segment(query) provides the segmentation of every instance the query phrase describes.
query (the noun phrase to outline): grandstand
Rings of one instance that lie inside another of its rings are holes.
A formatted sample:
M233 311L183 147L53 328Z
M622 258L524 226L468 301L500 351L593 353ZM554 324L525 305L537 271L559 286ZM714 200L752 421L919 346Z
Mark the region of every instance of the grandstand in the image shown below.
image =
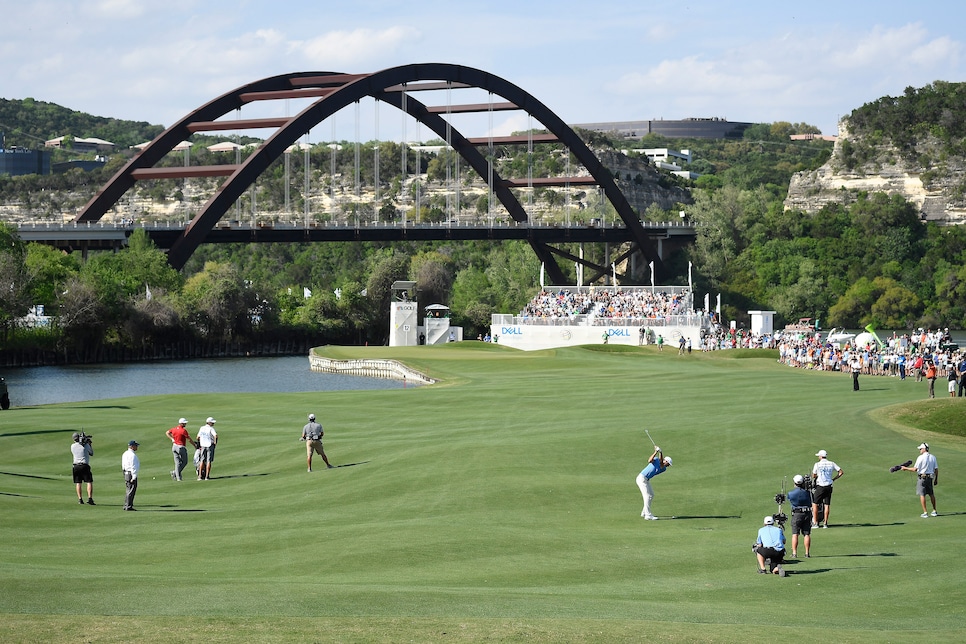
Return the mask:
M491 318L490 336L501 344L525 350L531 350L588 344L614 344L634 345L655 343L660 334L666 344L675 345L681 337L690 338L695 347L712 325L708 312L695 311L692 291L689 287L675 286L635 287L569 286L549 286L543 288L518 315L494 314Z

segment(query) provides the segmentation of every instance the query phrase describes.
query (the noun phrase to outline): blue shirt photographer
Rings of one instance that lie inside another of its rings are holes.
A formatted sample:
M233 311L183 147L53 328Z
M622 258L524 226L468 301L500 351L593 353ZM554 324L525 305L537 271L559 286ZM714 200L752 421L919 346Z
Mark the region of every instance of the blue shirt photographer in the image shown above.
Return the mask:
M803 488L797 486L788 492L788 499L793 508L806 508L811 509L811 496L809 492Z
M765 548L769 548L776 551L784 551L785 537L783 531L772 523L768 523L759 529L756 542Z

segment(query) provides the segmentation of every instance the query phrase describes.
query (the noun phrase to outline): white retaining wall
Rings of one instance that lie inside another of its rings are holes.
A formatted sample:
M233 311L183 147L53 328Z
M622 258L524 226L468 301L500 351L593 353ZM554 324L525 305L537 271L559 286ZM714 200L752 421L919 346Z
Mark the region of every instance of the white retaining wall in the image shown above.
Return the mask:
M366 359L350 360L335 360L310 354L309 358L311 370L320 372L409 381L424 384L434 384L436 380L393 360Z

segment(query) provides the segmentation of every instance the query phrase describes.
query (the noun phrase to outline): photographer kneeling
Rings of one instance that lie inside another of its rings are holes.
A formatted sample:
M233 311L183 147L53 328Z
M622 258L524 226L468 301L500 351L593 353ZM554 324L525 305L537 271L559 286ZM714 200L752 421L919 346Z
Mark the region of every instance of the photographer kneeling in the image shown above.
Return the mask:
M785 572L781 566L784 556L785 537L783 531L774 525L774 519L771 515L764 517L763 527L759 529L756 543L753 547L758 559L758 572L763 574L770 572L785 577ZM766 566L766 559L770 561L770 566Z

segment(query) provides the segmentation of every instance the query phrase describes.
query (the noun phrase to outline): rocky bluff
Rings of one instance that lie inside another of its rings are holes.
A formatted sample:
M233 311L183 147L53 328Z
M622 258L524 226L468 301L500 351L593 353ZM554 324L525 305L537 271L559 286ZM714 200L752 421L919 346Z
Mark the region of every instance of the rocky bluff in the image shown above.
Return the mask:
M928 136L918 141L913 149L902 151L889 142L873 141L850 134L847 118L839 123L839 135L830 159L817 170L800 172L793 175L784 205L786 209L798 209L811 213L830 203L848 204L855 200L857 193L884 192L888 194L899 194L918 207L922 219L950 225L966 223L966 159L960 156L951 156L944 151L940 142Z

